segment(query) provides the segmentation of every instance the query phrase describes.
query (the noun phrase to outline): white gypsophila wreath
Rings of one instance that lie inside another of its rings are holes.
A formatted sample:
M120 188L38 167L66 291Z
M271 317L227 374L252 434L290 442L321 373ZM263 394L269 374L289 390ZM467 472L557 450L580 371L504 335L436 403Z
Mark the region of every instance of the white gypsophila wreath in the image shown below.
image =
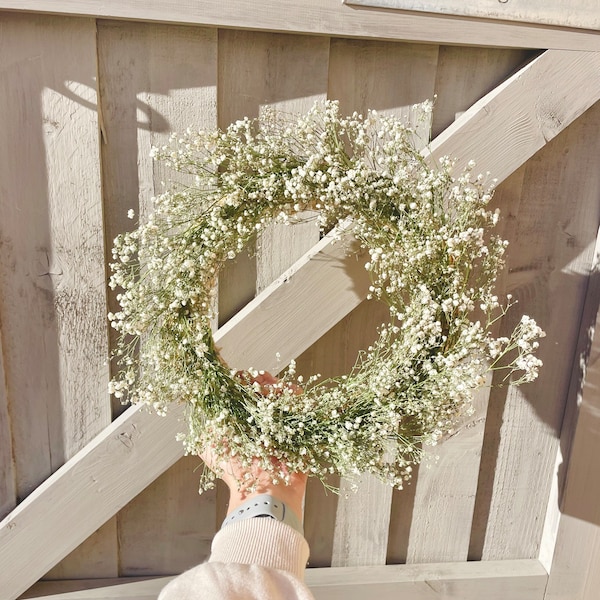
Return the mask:
M472 174L473 164L454 179L450 159L442 159L434 169L414 145L415 131L402 120L373 112L341 118L337 102L317 103L307 115L288 121L270 112L257 120L239 120L224 131L188 132L152 153L172 170L193 175L192 185L176 184L154 200L151 215L134 230L115 239L110 287L119 289L120 312L108 316L120 335L115 355L119 371L111 383L111 393L125 401L146 403L161 415L172 402L186 403L188 424L184 442L187 453L198 453L211 444L220 459L236 454L245 465L257 459L275 481L288 479L280 464L323 480L332 472L348 478L367 471L399 489L421 457L423 444L434 444L471 405L473 391L485 384L488 372L505 372L499 380L518 384L535 379L542 362L533 355L543 331L525 315L509 337L494 337L492 328L511 306L510 296L502 304L493 291L507 242L491 234L499 213L488 210L492 187ZM372 278L370 296L389 305L390 322L380 327L378 340L358 356L355 367L346 375L322 381L316 375L305 380L296 376L293 360L277 384L265 390L250 375L242 376L222 361L212 339L211 322L215 282L221 268L273 222L290 223L305 210L314 210L322 231L328 231L351 218L353 235L371 255L366 267ZM419 110L431 112L431 103L424 103Z

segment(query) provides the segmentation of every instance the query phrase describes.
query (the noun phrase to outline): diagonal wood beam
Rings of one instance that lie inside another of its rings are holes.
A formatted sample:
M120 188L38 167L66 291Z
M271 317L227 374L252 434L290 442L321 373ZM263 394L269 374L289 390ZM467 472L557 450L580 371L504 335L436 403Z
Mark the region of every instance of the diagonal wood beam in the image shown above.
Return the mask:
M7 600L17 597L182 456L182 447L174 436L184 428L182 407L174 407L167 418L157 418L138 406L130 408L32 493L0 523L0 586ZM600 53L587 52L547 51L477 103L430 145L430 157L435 160L444 155L461 156L460 165L470 158L476 160L480 171L490 171L501 182L600 98ZM238 366L252 365L273 370L279 368L273 352L280 351L283 363L300 353L365 298L368 281L359 259L348 255L346 248L327 237L216 333L216 339L229 363Z

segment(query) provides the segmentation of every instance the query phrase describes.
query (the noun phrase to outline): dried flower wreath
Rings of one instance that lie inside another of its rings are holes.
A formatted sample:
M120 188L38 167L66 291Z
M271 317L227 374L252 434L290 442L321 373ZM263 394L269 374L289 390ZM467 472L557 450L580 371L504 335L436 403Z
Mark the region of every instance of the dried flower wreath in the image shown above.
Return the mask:
M507 243L488 232L498 221L498 213L487 210L492 188L472 173L472 164L455 180L448 158L433 169L414 146L415 132L402 120L370 113L342 118L336 102L317 103L307 115L287 122L270 113L256 121L240 120L223 131L187 133L152 153L174 170L193 175L193 185L176 185L155 199L153 212L136 229L114 240L111 288L119 288L120 311L108 317L121 335L114 355L120 371L111 383L111 393L125 401L146 403L161 415L172 401L186 403L189 429L184 440L187 453L199 453L210 444L221 458L236 453L245 464L257 458L275 481L287 479L279 463L325 480L330 472L348 477L368 471L399 489L421 457L421 444L432 444L455 426L458 417L470 408L473 391L484 384L489 371L503 371L513 384L534 380L541 362L533 355L543 331L525 315L509 337L493 337L492 326L511 306L510 296L501 304L493 290ZM371 296L389 304L391 321L381 326L378 340L360 355L351 373L331 380L296 378L293 362L283 374L279 383L265 390L221 361L210 330L214 283L223 264L243 250L255 235L273 222L292 222L297 214L308 209L316 211L320 227L326 231L351 217L353 235L370 254ZM202 489L212 483L203 479Z

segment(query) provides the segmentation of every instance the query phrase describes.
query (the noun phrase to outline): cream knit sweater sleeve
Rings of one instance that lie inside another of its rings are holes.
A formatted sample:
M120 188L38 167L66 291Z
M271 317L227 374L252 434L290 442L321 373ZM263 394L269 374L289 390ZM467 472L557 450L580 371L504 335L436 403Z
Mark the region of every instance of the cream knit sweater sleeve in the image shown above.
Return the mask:
M160 593L158 600L315 600L304 582L304 572L309 553L308 543L298 532L288 525L269 518L252 518L228 525L217 533L212 544L212 553L207 563L196 566L172 580Z

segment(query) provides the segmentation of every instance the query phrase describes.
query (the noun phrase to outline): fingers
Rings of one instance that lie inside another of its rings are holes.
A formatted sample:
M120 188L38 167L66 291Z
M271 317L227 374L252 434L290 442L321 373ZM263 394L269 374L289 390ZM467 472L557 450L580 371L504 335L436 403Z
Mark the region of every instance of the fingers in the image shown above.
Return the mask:
M250 385L255 383L260 386L258 392L263 395L268 395L274 388L276 392L281 393L286 388L292 390L295 395L299 395L302 394L302 388L295 384L291 383L285 383L285 385L277 386L280 382L280 380L267 371L259 371L255 377L248 371L237 371L236 376L244 383Z

